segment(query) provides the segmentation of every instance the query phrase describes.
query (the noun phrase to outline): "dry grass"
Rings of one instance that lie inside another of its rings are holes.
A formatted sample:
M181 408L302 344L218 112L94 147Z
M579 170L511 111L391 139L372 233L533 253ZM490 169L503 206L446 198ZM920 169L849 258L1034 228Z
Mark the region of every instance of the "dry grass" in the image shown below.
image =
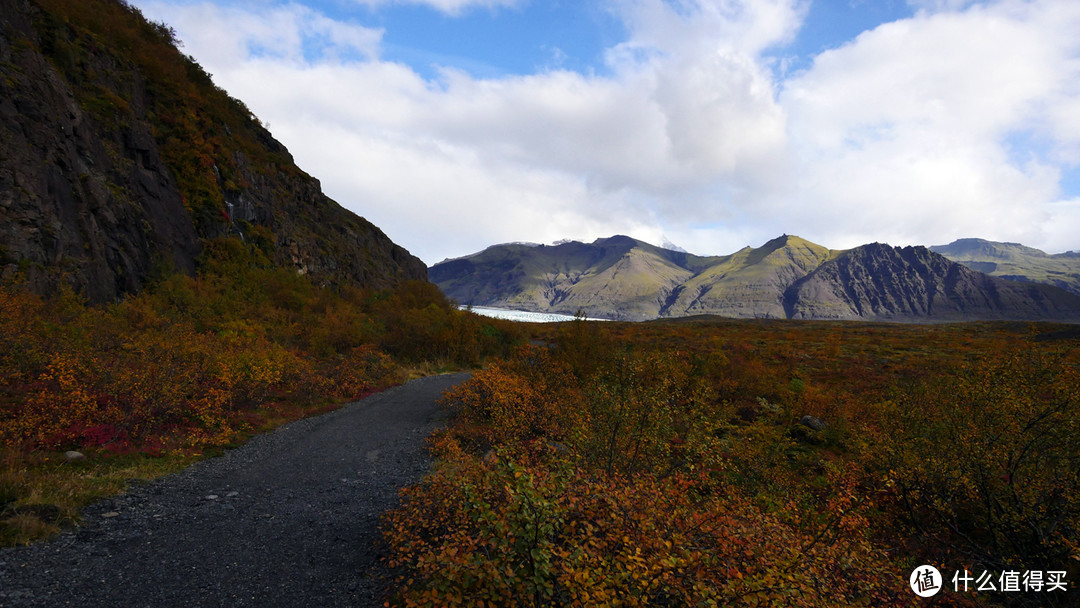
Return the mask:
M133 482L151 480L180 470L194 462L200 456L180 453L155 457L139 455L98 458L93 456L82 462L67 462L63 453L23 453L5 448L0 454L0 546L22 545L58 532L63 527L78 523L81 509L98 499L124 492Z
M24 545L57 533L64 527L79 524L81 510L95 501L126 492L132 483L153 480L181 470L198 460L219 453L221 448L177 449L154 455L134 451L123 455L86 451L87 460L68 462L64 452L22 451L6 447L0 449L0 546ZM329 412L347 402L367 396L370 392L345 399L284 400L250 413L244 420L247 430L236 435L233 441L224 447L237 447L255 435L268 432L292 421ZM410 371L410 378L422 376L428 365L418 365Z
M402 366L401 371L403 381L407 381L430 376L454 372L462 369L460 366L446 360L441 359L432 361L425 361Z

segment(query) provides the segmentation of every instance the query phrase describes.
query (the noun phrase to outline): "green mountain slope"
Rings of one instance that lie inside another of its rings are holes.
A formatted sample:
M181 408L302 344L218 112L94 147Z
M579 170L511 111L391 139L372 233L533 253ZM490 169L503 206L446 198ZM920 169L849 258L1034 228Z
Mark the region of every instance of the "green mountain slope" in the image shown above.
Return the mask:
M243 104L227 95L195 61L178 51L173 31L165 24L148 22L136 9L119 0L0 0L0 272L24 274L37 292L49 292L65 281L96 302L137 291L155 274L173 268L192 273L205 240L232 234L259 243L274 263L310 275L320 283L356 283L381 287L426 275L425 265L393 242L376 227L324 196L318 181L297 168L285 147L275 140Z
M968 267L993 276L1015 281L1042 283L1055 286L1080 295L1080 253L1074 252L1051 255L1040 250L1014 243L997 242L974 238L958 239L951 244L930 247L931 250Z
M757 248L748 247L727 256L702 257L660 248L621 235L587 244L574 242L553 246L529 245L497 245L471 256L438 264L429 269L429 276L447 295L461 303L543 312L572 313L580 310L590 316L632 320L711 314L739 318L849 319L907 321L934 321L983 319L1080 320L1080 297L1055 287L1007 281L969 269L923 247L898 248L874 243L845 251L834 251L795 236L784 235Z
M459 302L543 312L573 314L579 310L591 316L633 320L702 314L716 314L734 317L785 317L783 290L836 253L798 237L785 235L756 248L748 247L731 255L706 257L665 249L621 235L588 243L569 242L554 246L522 245L496 245L472 256L440 263L428 269L430 278L450 297Z
M624 236L615 236L588 244L572 242L552 246L519 244L497 245L471 256L438 264L429 269L429 277L451 297L460 302L533 311L572 314L580 310L590 314L637 320L656 317L672 292L699 269L709 267L712 259L664 249Z
M755 249L747 247L698 273L685 283L674 301L661 312L668 316L683 316L699 314L712 314L741 318L785 318L784 293L794 282L810 273L822 263L834 256L835 252L795 236L784 235Z

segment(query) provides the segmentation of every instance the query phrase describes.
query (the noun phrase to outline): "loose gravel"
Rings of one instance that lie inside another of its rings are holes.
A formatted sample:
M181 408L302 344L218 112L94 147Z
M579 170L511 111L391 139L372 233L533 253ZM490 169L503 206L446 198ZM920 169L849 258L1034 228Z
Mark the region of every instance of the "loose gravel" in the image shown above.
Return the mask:
M201 461L184 471L92 505L83 511L84 524L34 546L0 550L0 606L15 608L44 606L182 608L225 606L292 607L382 606L387 575L380 561L378 525L382 513L398 504L398 489L419 481L432 466L423 442L444 420L435 402L443 391L469 377L462 373L417 379L319 417L297 421L216 458Z

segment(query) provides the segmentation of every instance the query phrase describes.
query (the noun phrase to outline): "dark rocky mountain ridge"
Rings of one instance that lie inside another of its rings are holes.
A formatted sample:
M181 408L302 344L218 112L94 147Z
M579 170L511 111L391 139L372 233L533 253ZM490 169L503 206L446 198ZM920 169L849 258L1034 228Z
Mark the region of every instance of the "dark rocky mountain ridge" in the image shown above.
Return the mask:
M1041 320L1080 321L1080 297L1051 285L1009 281L981 273L923 247L897 247L876 243L844 251L830 250L795 236L783 235L757 248L747 247L731 255L706 257L666 250L621 235L589 244L574 242L544 247L494 246L474 255L438 264L429 269L429 276L447 295L460 303L569 314L581 311L591 316L631 320L711 314L739 318L785 318L925 322L982 320Z
M94 301L106 301L138 290L157 272L167 268L193 273L203 240L233 233L261 241L273 263L311 275L319 283L358 283L381 288L405 279L426 279L426 266L365 220L323 195L318 181L297 168L287 150L240 103L215 86L202 68L177 50L174 35L166 25L147 22L138 11L117 0L0 0L0 268L6 276L22 270L35 290L48 293L64 280Z
M791 287L785 295L789 317L811 319L869 319L894 321L1035 320L1043 319L1080 320L1080 297L1048 285L1019 283L990 276L950 260L923 247L896 247L876 243L855 248L825 263Z

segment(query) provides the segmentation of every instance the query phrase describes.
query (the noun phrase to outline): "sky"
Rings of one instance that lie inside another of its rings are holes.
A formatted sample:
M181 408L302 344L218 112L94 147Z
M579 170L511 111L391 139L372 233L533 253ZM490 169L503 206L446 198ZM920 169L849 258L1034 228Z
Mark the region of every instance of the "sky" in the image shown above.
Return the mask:
M837 250L877 241L897 245L940 245L966 236L1021 243L1053 253L1080 249L1080 22L1080 1L1065 0L128 0L150 18L173 26L188 52L233 96L242 99L334 200L372 222L429 265L505 242L587 241L622 233L656 244L667 242L699 255L722 255L790 233Z

